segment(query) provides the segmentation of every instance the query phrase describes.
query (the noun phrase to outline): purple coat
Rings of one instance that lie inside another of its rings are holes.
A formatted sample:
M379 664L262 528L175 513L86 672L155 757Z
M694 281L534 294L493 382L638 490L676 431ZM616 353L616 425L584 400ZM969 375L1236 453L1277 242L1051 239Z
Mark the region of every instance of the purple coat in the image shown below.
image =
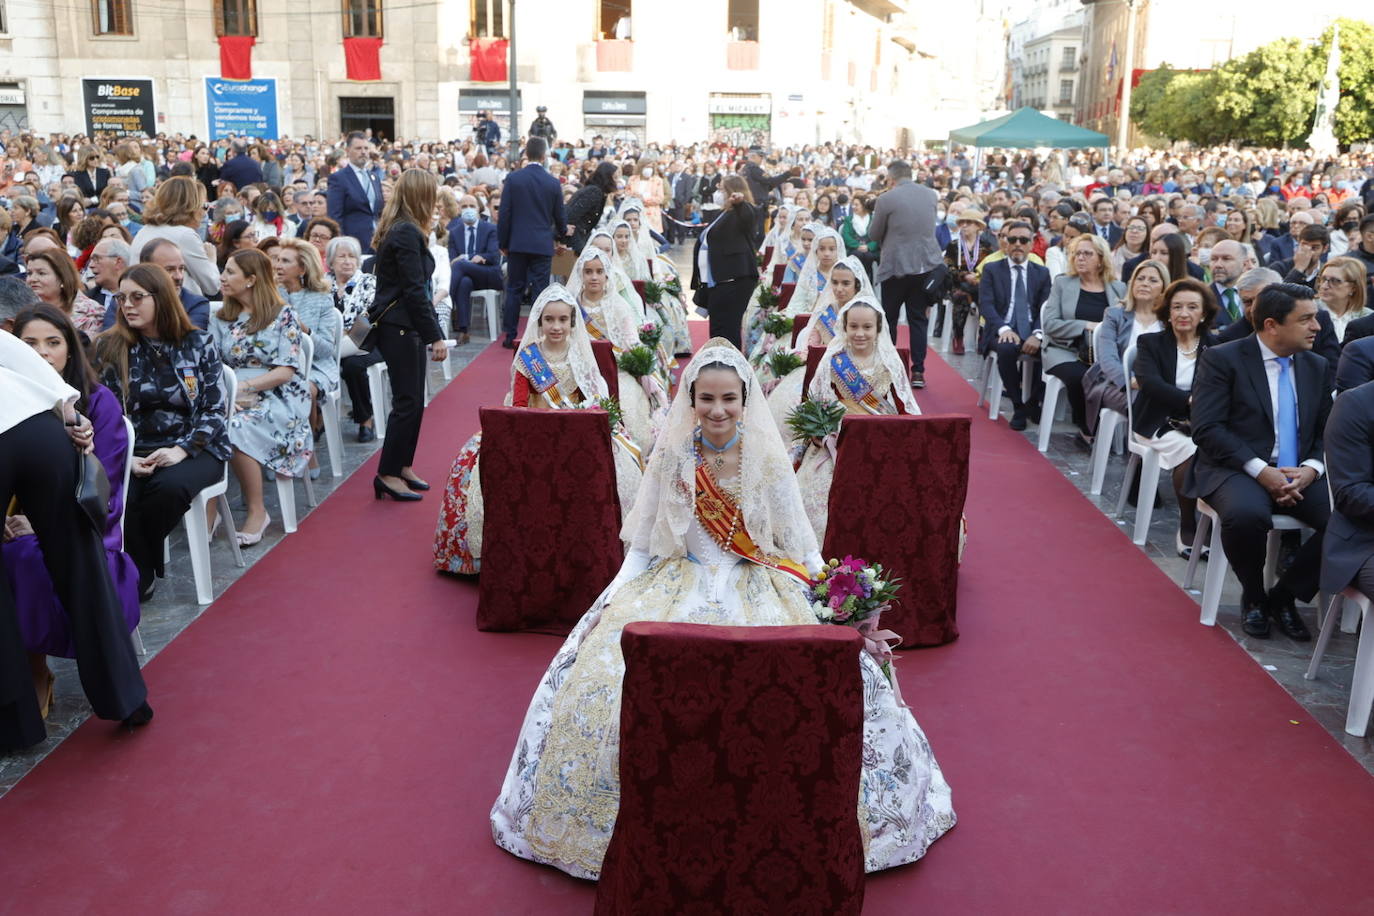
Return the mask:
M93 424L95 453L106 471L110 484L110 496L104 540L108 567L130 631L137 627L140 617L137 567L123 549L123 537L120 524L124 503L124 467L129 442L122 411L115 396L103 385L95 385L88 399L86 414ZM28 534L0 546L7 577L14 596L25 648L30 652L70 658L75 657L67 615L56 595L36 537Z

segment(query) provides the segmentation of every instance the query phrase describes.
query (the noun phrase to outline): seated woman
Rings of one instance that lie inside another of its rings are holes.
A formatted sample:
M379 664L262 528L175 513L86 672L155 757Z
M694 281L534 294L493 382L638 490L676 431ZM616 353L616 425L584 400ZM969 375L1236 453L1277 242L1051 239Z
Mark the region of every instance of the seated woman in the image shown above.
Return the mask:
M568 290L578 303L583 325L593 340L609 340L617 356L640 345L638 329L642 321L642 311L608 288L608 278L612 276L613 262L599 247L589 244L575 263ZM665 411L667 399L663 382L668 371L655 359L655 370L637 380L622 369L618 373L620 404L626 426L633 441L646 454L651 450L654 438L655 417Z
M1180 556L1188 559L1196 532L1196 500L1185 495L1184 484L1196 446L1190 436L1190 393L1201 354L1215 341L1210 329L1219 307L1210 286L1190 277L1172 282L1165 290L1156 313L1164 325L1161 331L1141 335L1137 341L1137 352L1133 368L1133 386L1138 389L1132 404L1134 440L1158 452L1161 468L1171 472L1181 520L1174 545Z
M632 281L646 281L652 279L648 259L644 257L634 237L634 231L628 222L622 218L613 222L610 227L614 246L613 254L616 263Z
M109 389L97 382L72 321L59 310L46 304L23 310L14 319L13 334L40 354L80 395L75 409L90 419L93 429L94 455L104 468L110 489L103 539L108 569L130 632L140 620L138 569L123 548L124 475L129 439L119 401ZM0 549L5 575L12 592L19 628L29 660L42 717L46 718L51 704L55 678L47 663L47 655L76 658L68 616L56 592L36 536L20 506L20 513L7 517Z
M786 424L787 417L801 402L806 360L810 347L827 347L836 336L839 311L859 294L872 298L872 291L860 260L849 255L832 268L830 283L818 301L806 327L798 337L793 352L804 362L774 384L767 396L768 405L777 427L785 442L790 440L791 433ZM766 361L758 371L761 380L771 375L771 369Z
M611 274L608 280L608 289L632 306L637 306L636 316L638 321L644 317L644 310L639 296L634 287L631 279L621 265L616 255L616 244L610 230L603 228L594 230L589 236L588 244L598 248L607 255L607 259L610 264ZM570 278L569 287L573 285Z
M1316 289L1320 307L1326 311L1330 317L1338 340L1344 342L1346 329L1352 321L1374 314L1366 302L1366 271L1364 263L1352 257L1335 257L1322 266L1316 278Z
M795 283L804 265L810 262L816 233L827 228L818 224L810 223L800 226L804 211L798 210L794 215L792 224L794 229L796 246L788 257L788 267L784 274L783 283ZM744 352L754 354L763 336L763 324L765 316L760 300L762 290L773 282L771 274L765 276L752 295L744 315L742 339ZM794 290L793 298L799 290L799 286Z
M236 372L238 383L235 410L229 422L229 436L233 449L231 463L249 511L237 538L242 546L258 545L270 522L263 499L263 469L291 478L303 477L314 449L309 426L310 394L308 383L309 368L303 361L301 338L305 331L292 308L281 299L270 259L259 251L251 249L233 252L220 279L225 301L211 321L211 330L226 365Z
M1157 314L1164 290L1168 285L1168 271L1163 263L1147 259L1136 267L1121 306L1109 308L1103 317L1100 349L1095 352L1095 361L1083 378L1086 414L1095 425L1100 409L1105 407L1126 415L1128 393L1123 361L1127 349L1135 345L1140 335L1160 331L1163 326Z
M1042 358L1044 371L1061 379L1071 407L1073 420L1085 442L1091 443L1096 424L1096 415L1088 419L1082 379L1090 366L1080 358L1081 343L1102 321L1107 310L1120 304L1125 294L1125 286L1116 279L1107 242L1094 233L1077 236L1068 246L1068 273L1055 279L1041 313L1041 324L1044 335Z
M104 306L92 299L84 293L75 263L65 252L55 248L29 253L26 259L25 282L42 302L58 309L70 318L79 332L92 336L101 332L105 310Z
M564 287L553 283L540 294L532 309L521 344L511 368L511 389L505 399L506 406L541 409L573 409L608 396L608 388L597 367L586 327L578 319L577 301ZM480 571L484 508L482 498L479 460L481 431L472 437L455 458L445 491L435 537L435 568L442 572L476 576ZM629 516L642 474L640 451L622 429L613 434L613 455L623 518Z
M121 278L114 325L96 340L96 360L103 384L114 393L135 427L135 459L125 504L124 545L137 568L139 593L144 599L152 594L156 578L163 575L164 538L180 523L197 493L221 479L231 448L226 426L227 398L222 386L223 368L219 348L208 332L195 329L187 316L172 278L157 265L141 264L128 269Z
M782 442L776 435L756 379L741 353L722 338L710 340L686 367L661 444L651 460L639 496L622 532L632 547L621 570L565 641L535 692L491 818L494 842L514 855L553 866L580 878L597 879L618 812L620 693L624 666L619 639L626 624L644 619L737 626L819 625L805 597L809 574L821 561ZM856 812L865 840L865 869L874 871L913 861L954 824L950 790L913 715L895 700L890 682L867 654L860 654L864 701L864 760Z
M774 221L759 250L759 255L769 252L769 260L763 265L763 276L765 282L771 283L775 266L786 265L791 254L793 219L798 210L795 205L784 203L779 206L774 217Z
M785 251L786 263L783 279L783 283L796 283L811 249L814 240L816 228L829 228L819 224L813 224L803 220L803 211L798 209L792 214L791 231Z
M812 224L814 238L809 253L796 282L796 288L783 313L792 316L811 313L820 296L826 289L832 268L844 254L844 246L841 236L836 230Z
M317 432L324 430L319 404L321 396L340 388L340 362L335 340L343 319L335 307L329 284L324 278L321 261L313 245L298 238L281 238L270 254L282 297L295 314L304 331L311 335L313 347L312 365L307 369L311 401L311 427ZM311 456L310 468L312 479L319 476L317 456Z
M376 288L376 275L360 271L361 251L359 242L351 237L341 236L330 241L327 247L328 279L335 309L341 314L344 336L341 342L339 369L340 378L347 390L352 408L351 417L358 424L357 441L364 443L374 441L376 436L366 370L372 365L383 362L380 352L360 352L348 335L358 317L365 314L374 302Z
M901 359L884 326L885 320L881 309L870 296L861 296L853 299L840 310L837 321L840 332L830 343L816 370L807 394L811 400L839 401L847 414L884 415L920 413ZM823 544L828 517L828 498L834 471L834 442L832 436L823 441L813 441L802 444L797 474L803 505L819 543Z

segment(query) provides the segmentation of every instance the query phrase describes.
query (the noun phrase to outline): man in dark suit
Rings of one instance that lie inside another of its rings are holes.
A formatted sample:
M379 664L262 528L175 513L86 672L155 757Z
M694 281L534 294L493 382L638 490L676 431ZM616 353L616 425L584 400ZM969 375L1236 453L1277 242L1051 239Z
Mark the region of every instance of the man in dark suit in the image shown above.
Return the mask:
M1299 283L1315 290L1316 278L1327 258L1330 248L1330 235L1327 227L1313 224L1304 226L1299 236L1299 242L1291 258L1285 260L1272 262L1269 266L1283 277L1285 283Z
M1094 225L1094 232L1108 243L1108 248L1114 248L1123 234L1123 229L1114 222L1115 210L1115 203L1108 197L1097 197L1092 206Z
M1242 586L1243 630L1253 638L1269 638L1271 617L1291 639L1305 641L1311 636L1294 606L1295 597L1309 602L1317 591L1322 534L1330 512L1326 486L1313 486L1324 472L1322 441L1332 398L1324 360L1310 352L1318 332L1317 307L1308 288L1292 284L1275 284L1262 289L1251 312L1257 330L1252 336L1208 349L1201 356L1192 390L1191 427L1197 450L1186 484L1189 497L1206 499L1219 516L1224 552ZM1273 513L1290 515L1316 531L1303 545L1289 568L1266 595L1264 584L1267 539Z
M1032 263L1028 259L1034 234L1028 222L1015 220L1005 226L1008 257L985 264L979 284L978 309L985 321L980 350L995 353L1004 391L1012 399L1013 411L1010 428L1017 431L1026 429L1028 409L1033 412L1034 405L1024 402L1018 358L1022 354L1033 356L1039 352L1043 336L1039 324L1040 310L1049 295L1052 284L1049 272L1044 266Z
M169 275L178 289L180 299L193 325L202 330L207 330L210 314L210 306L208 301L203 295L185 289L186 264L184 257L179 247L173 240L165 238L157 238L152 240L140 250L140 263L151 263L163 268Z
M690 172L681 161L675 163L676 171L668 176L669 186L672 202L669 214L674 220L686 222L688 217L688 210L697 182L696 176ZM669 219L665 224L665 234L671 243L680 241L686 237L686 231Z
M1364 384L1344 393L1335 400L1325 431L1325 449L1330 465L1330 483L1334 499L1322 555L1320 586L1325 593L1335 594L1352 585L1366 596L1374 596L1374 520L1374 385Z
M1298 245L1302 228L1314 224L1315 220L1309 211L1298 210L1290 216L1287 232L1282 235L1265 237L1257 247L1264 258L1264 263L1269 266L1278 261L1291 260Z
M499 248L507 260L507 277L503 314L504 348L516 349L515 336L524 293L528 285L532 298L537 297L548 284L555 241L565 238L571 229L566 222L561 185L543 166L548 153L547 143L539 138L530 138L525 148L526 166L507 175L503 185L497 227Z
M799 181L800 167L795 167L791 170L771 177L765 175L761 166L763 160L764 152L762 148L756 146L749 149L741 172L747 183L754 201L757 224L755 228L755 236L764 237L764 221L768 208L767 204L771 191L790 181Z
M234 155L220 168L219 177L220 182L228 182L240 191L249 186L263 181L262 168L258 161L249 154L248 143L243 139L233 141L231 149Z
M1354 340L1348 340L1341 349L1335 377L1335 389L1339 394L1354 389L1374 380L1374 336L1364 336Z
M1215 327L1223 328L1243 317L1244 309L1236 285L1245 270L1246 252L1240 243L1228 239L1216 242L1211 251L1210 266L1212 274L1212 288L1219 306Z
M372 254L372 237L383 207L383 199L380 170L369 163L370 143L362 131L353 131L348 135L346 148L347 162L329 176L327 186L327 215L340 225L343 234L357 239L364 254Z
M450 230L448 245L452 265L450 292L455 307L454 332L460 345L469 342L468 328L471 314L471 295L476 290L495 290L503 288L504 280L500 268L500 258L496 225L480 217L476 198L472 195L465 195L459 199L460 222ZM494 338L496 329L490 327L489 332Z
M1251 311L1260 292L1265 287L1282 282L1280 275L1270 268L1256 268L1242 274L1235 286L1240 298L1243 312L1241 318L1225 326L1217 333L1218 343L1224 343L1240 340L1252 334ZM1317 317L1319 329L1312 351L1328 361L1328 384L1334 383L1342 355L1342 345L1337 336L1329 314L1325 309L1318 308Z

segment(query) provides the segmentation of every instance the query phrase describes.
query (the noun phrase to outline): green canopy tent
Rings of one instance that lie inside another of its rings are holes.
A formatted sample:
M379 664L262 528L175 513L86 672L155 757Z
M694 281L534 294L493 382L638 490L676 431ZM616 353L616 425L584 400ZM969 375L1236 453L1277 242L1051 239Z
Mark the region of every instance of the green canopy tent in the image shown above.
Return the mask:
M982 148L1025 149L1044 147L1062 149L1092 147L1107 148L1110 139L1104 134L1074 125L1043 114L1031 107L1024 107L1007 115L977 124L951 131L949 136L951 144L958 143L974 147L980 152Z

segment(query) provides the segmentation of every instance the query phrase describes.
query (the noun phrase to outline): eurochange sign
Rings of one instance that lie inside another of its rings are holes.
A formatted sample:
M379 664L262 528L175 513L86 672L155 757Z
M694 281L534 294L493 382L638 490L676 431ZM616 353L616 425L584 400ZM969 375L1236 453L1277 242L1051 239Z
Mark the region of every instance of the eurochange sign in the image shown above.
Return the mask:
M135 135L153 137L157 131L153 81L149 79L82 78L83 105L87 136L102 133L120 136Z
M277 79L266 78L237 81L206 77L205 82L207 105L208 132L211 141L236 136L247 136L262 139L274 139L279 138L277 108Z

